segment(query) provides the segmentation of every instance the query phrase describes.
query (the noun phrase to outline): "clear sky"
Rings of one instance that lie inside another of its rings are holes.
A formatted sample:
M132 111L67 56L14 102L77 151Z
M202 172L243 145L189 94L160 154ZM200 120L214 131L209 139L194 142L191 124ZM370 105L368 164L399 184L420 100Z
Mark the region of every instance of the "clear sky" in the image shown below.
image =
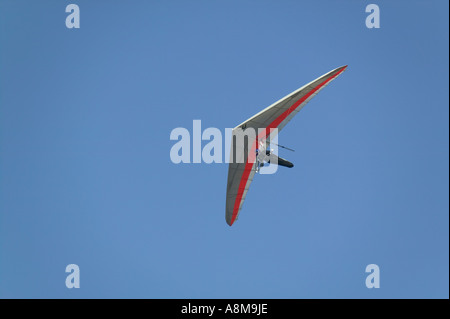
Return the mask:
M10 298L449 298L449 1L244 1L32 1L0 0L0 298ZM296 165L291 169L280 167L275 175L256 175L237 222L231 228L225 223L226 164L173 164L170 159L170 132L177 127L192 129L192 121L200 118L203 127L232 128L277 100L332 69L348 64L348 70L318 94L280 133L279 143L296 150L295 154L281 149L279 154ZM78 264L81 272L81 289L67 289L65 284L67 264ZM77 3L81 11L80 29L66 29L66 4ZM380 29L367 29L365 6L374 2L380 7ZM366 289L366 265L377 264L381 272L380 289Z

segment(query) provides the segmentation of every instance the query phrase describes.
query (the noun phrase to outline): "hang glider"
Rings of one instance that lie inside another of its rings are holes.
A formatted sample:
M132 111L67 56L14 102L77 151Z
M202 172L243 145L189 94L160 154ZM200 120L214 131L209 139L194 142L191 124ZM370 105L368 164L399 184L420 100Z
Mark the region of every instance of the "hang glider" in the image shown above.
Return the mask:
M234 128L232 132L232 148L230 154L230 161L228 173L226 204L226 223L231 226L237 219L250 185L255 174L265 162L277 164L281 166L293 167L292 163L273 154L270 148L270 141L316 94L347 69L347 64L329 72L286 96L239 125ZM255 132L253 135L247 132Z

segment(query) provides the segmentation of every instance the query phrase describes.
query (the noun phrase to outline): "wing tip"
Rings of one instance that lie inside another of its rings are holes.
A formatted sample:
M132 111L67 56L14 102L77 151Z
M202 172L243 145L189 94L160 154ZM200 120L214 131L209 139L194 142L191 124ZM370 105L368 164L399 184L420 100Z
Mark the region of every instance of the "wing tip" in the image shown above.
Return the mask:
M349 65L344 65L335 69L329 73L327 74L333 74L333 79L344 72L345 72L348 66Z
M234 219L232 218L232 214L229 214L228 211L225 215L225 219L227 224L230 226L232 226L234 222Z
M226 218L226 223L231 227L234 223L236 219L234 218L228 219L230 218Z

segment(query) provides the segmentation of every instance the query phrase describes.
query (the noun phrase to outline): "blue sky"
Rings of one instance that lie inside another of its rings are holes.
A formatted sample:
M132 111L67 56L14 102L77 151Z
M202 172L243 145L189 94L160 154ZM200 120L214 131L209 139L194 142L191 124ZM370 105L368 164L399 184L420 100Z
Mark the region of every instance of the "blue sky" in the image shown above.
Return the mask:
M449 298L449 66L448 1L148 1L23 1L0 0L0 298ZM230 228L225 222L225 201L227 164L172 164L169 153L174 142L169 139L171 130L179 126L192 130L192 120L201 119L203 127L232 128L282 97L332 69L348 63L349 69L317 95L280 134L279 143L295 149L295 153L280 150L280 155L296 164L293 169L280 168L276 174L255 176L238 221ZM371 2L380 5L381 29L367 29L365 6ZM81 29L67 29L65 7L71 2L80 5ZM381 268L381 288L367 290L365 266L374 263ZM67 289L65 267L73 263L80 266L81 289Z

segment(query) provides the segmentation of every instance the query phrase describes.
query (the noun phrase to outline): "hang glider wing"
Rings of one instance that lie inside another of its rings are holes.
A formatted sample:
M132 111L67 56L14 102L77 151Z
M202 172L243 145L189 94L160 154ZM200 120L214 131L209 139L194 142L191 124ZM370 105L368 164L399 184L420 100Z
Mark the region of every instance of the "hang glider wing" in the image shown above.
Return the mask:
M271 128L277 128L279 132L303 107L307 103L321 90L344 71L348 66L344 66L333 70L320 77L288 95L273 104L239 125L233 129L233 137L244 133L247 128L252 128L258 133L258 129L265 128L268 133ZM252 139L248 137L248 143L252 144L248 152L242 152L236 151L236 160L231 159L229 166L227 186L226 209L226 222L231 226L237 218L247 193L256 171L256 164L254 160L254 153L258 147L256 136ZM262 136L258 134L258 139L267 137L267 133ZM232 148L235 147L232 141ZM233 156L233 149L230 154Z

